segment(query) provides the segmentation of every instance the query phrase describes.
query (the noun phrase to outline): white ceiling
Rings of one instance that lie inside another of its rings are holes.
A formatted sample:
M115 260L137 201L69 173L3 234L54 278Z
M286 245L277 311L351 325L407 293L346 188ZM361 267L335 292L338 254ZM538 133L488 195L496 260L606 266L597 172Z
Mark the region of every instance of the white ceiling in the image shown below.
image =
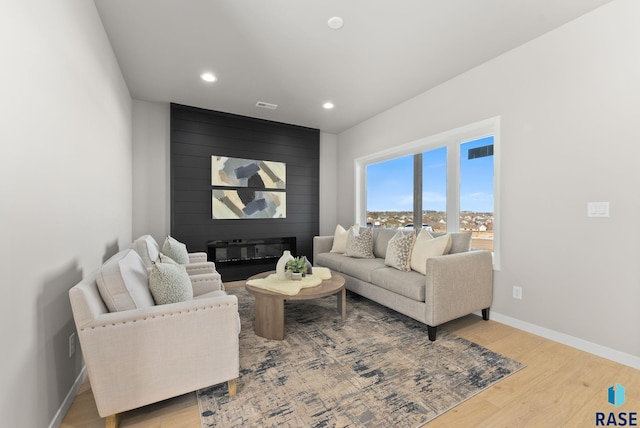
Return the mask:
M588 12L612 0L141 0L94 0L133 98L146 101L171 102L320 129L326 132L339 133L381 112ZM327 20L335 15L344 18L344 27L339 30L328 29ZM219 80L206 84L199 77L203 71L212 71ZM254 105L259 101L277 104L277 110L260 109ZM335 103L333 111L321 108L325 100Z

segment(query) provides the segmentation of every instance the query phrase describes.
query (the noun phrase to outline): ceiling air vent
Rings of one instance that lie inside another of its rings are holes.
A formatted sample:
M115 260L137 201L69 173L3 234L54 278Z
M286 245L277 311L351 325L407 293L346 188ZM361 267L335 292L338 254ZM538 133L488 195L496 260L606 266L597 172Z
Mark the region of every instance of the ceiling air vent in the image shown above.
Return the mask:
M257 107L266 108L266 109L275 110L277 107L277 105L265 102L259 101L256 104Z

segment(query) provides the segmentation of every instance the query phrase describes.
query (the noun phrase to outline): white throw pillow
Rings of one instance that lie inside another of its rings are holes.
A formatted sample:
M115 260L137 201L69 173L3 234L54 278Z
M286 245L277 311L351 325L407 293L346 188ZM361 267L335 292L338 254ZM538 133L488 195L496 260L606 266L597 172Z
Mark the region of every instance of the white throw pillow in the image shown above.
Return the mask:
M451 246L451 237L449 234L434 238L426 230L422 230L417 237L412 250L410 263L411 269L420 273L426 276L426 265L427 259L445 254L448 252Z
M157 305L167 304L193 300L193 289L191 281L184 266L172 263L154 263L149 276L149 288L154 300Z
M385 261L385 265L389 266L402 271L411 271L411 253L415 242L416 236L413 231L407 232L398 231L394 235L388 242L387 247Z
M334 234L334 238L332 247L330 252L335 253L346 253L346 247L348 235L348 231L344 229L341 225L337 225Z
M186 245L178 241L171 236L167 236L164 242L161 252L175 261L180 264L189 264L189 258L187 250Z
M149 291L146 266L138 254L131 249L121 251L113 256L102 265L96 275L96 279L100 295L110 312L123 311L154 306L154 301Z

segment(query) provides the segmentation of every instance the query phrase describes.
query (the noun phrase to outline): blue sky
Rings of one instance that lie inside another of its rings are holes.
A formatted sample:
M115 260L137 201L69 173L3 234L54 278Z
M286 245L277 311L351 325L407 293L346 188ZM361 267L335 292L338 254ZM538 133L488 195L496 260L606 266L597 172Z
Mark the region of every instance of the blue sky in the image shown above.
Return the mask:
M413 155L370 165L367 168L367 211L413 211ZM491 156L468 160L468 149L493 144L493 136L481 139L462 144L461 149L461 211L493 212L493 157ZM446 211L446 148L442 148L423 153L423 210Z

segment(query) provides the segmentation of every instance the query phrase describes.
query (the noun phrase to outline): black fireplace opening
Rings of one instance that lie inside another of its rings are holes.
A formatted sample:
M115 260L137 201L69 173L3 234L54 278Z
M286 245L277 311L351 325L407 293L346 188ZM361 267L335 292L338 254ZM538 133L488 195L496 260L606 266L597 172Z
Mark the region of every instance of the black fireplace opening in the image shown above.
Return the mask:
M209 260L215 262L216 269L220 274L223 281L230 281L243 280L255 274L270 270L275 270L276 263L285 250L289 250L293 256L296 252L296 237L291 237L278 238L242 239L221 240L209 241L207 244Z

